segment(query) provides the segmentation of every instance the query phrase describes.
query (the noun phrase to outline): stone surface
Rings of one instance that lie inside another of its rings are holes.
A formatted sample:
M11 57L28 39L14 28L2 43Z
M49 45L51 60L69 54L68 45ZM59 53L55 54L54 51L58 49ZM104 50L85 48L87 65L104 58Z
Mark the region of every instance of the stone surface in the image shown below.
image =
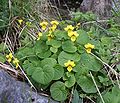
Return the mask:
M0 103L59 103L52 100L47 97L46 97L39 95L31 90L31 89L26 83L22 82L16 80L12 77L6 72L4 70L0 69Z

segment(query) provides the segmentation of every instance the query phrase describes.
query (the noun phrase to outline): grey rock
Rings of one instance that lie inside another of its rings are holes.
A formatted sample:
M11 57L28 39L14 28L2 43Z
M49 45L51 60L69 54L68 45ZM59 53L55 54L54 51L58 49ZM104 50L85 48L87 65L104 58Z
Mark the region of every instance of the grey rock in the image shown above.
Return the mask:
M31 90L30 86L26 83L19 81L18 81L14 78L9 75L8 73L1 69L0 70L0 103L59 103L55 101L54 101L48 97L42 96L38 94Z

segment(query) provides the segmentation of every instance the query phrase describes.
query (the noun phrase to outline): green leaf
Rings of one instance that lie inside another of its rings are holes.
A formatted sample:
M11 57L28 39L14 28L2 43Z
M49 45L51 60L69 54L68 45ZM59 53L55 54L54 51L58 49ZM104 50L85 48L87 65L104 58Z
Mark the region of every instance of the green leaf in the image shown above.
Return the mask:
M69 60L73 60L74 62L78 62L80 59L80 55L77 53L67 53L63 51L59 54L58 59L58 63L62 66L64 66L64 62L65 63Z
M76 42L83 45L87 44L90 40L89 39L87 32L86 32L83 30L78 30L77 32L79 35Z
M50 67L49 65L45 65L43 68L39 67L36 68L32 75L32 78L37 82L41 84L47 84L52 81L52 80L54 76L54 68Z
M54 36L55 35L57 40L68 39L67 32L65 31L57 30L54 32Z
M27 60L26 59L22 65L23 69L26 71L27 75L31 76L35 70L36 69L36 65L32 63Z
M75 47L73 42L69 41L65 41L62 45L62 49L67 52L72 53L76 52L77 50L77 48Z
M74 74L73 74L69 76L65 82L65 86L69 88L73 86L74 86L74 85L76 81Z
M78 47L78 51L79 53L83 53L86 52L84 47L80 45Z
M41 51L43 52L37 54L38 57L42 59L47 58L51 55L51 51L49 50L45 51Z
M50 90L51 95L54 100L59 101L63 101L67 99L68 92L67 91L63 82L58 81L56 82L55 83L51 85Z
M83 103L83 101L79 96L78 92L75 88L73 95L72 103Z
M50 46L50 51L54 53L57 53L58 49L59 48L51 47Z
M73 71L78 73L79 75L83 75L88 74L89 71L87 67L86 66L82 66L80 62L78 63L77 63L73 70Z
M97 91L95 86L91 78L88 78L90 77L80 75L79 78L77 75L76 80L78 84L82 89L84 92L89 93L96 93Z
M89 54L85 53L81 55L81 61L80 59L81 67L85 67L84 66L89 70L95 71L99 71L102 67L102 65L96 58Z
M64 68L62 66L58 65L57 64L54 68L54 76L53 80L58 80L59 79L63 76L64 72Z
M18 59L29 56L34 55L34 53L32 47L26 47L22 48L19 48L17 54L16 52L16 56Z
M47 41L46 44L49 45L54 46L52 47L59 48L61 45L61 41L53 40L49 40L51 41Z
M42 60L41 63L41 67L45 67L43 66L48 65L50 67L54 67L56 65L57 61L53 58L46 58Z
M6 60L4 55L0 54L0 62L4 63Z
M48 45L45 44L47 43L40 41L36 41L36 42L33 49L34 50L36 54L41 54L39 53L46 52L48 49Z

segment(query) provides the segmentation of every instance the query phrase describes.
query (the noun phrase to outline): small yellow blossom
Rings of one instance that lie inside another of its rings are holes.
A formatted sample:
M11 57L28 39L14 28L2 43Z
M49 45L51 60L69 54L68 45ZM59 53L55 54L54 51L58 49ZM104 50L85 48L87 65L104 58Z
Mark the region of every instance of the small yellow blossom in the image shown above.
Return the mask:
M76 31L72 31L68 33L68 35L71 39L72 42L76 41L76 40L79 35Z
M31 26L31 22L27 21L29 22L26 22L27 27L28 26Z
M19 19L18 22L20 25L22 24L23 20L21 19Z
M91 50L95 48L95 46L89 43L87 43L86 45L85 43L85 48L87 53L91 53Z
M14 58L13 62L16 66L17 69L19 65L19 60L16 58Z
M8 53L10 54L6 55L7 61L10 63L11 62L13 57L12 53Z
M74 61L69 60L65 63L64 64L66 68L67 66L67 69L70 73L72 70L74 66L75 68L75 64Z
M74 30L74 27L71 25L69 25L65 28L63 29L69 33Z
M42 28L42 30L45 30L47 28L48 22L44 21L40 23L40 25Z
M78 29L81 25L79 22L76 26L76 29Z
M50 24L52 25L56 25L56 26L60 23L58 21L54 20L55 21L51 21Z
M41 36L42 38L42 33L40 32L38 32L38 36L37 40L40 40Z
M55 37L51 34L48 34L47 37L48 37L48 41L49 41Z
M49 32L50 34L55 31L56 27L57 26L53 26L49 28Z

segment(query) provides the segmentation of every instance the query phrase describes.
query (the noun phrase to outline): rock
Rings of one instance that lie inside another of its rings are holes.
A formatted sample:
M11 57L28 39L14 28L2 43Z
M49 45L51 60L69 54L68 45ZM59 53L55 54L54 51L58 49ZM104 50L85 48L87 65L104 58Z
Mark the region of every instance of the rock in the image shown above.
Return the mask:
M14 78L9 75L8 73L1 69L0 70L0 103L59 103L55 101L54 102L51 98L50 100L49 97L42 96L32 91L28 84L27 84L23 82L18 81Z

